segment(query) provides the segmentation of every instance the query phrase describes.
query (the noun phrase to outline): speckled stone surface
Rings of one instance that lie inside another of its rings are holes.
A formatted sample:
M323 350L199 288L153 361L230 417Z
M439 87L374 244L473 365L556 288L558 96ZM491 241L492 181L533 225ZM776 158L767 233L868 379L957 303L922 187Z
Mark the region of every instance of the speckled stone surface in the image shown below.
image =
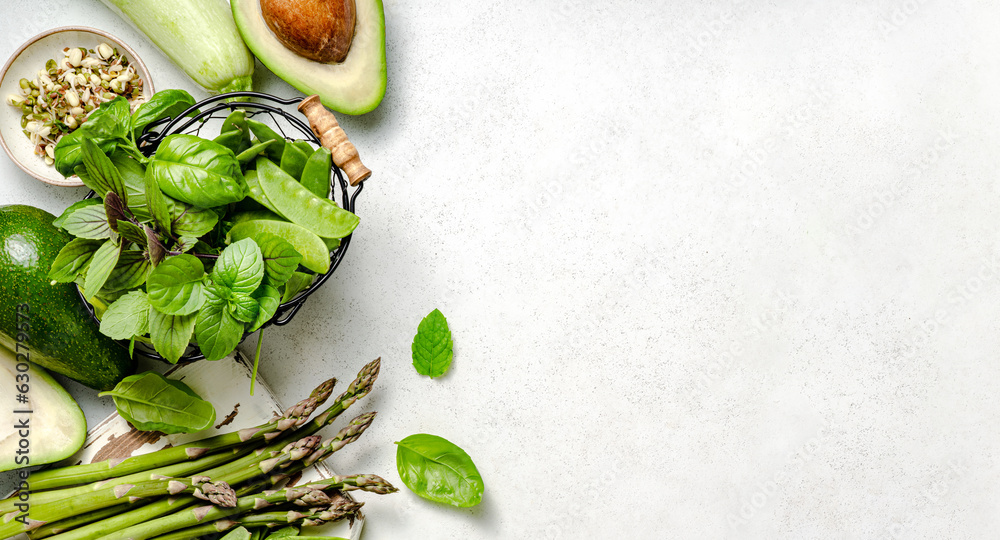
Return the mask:
M432 504L407 492L368 501L365 539L788 538L989 538L1000 525L998 354L1000 346L999 140L1000 3L979 0L893 0L818 2L724 0L601 4L579 0L514 3L386 0L389 68L388 96L376 113L340 120L374 174L359 200L360 225L344 265L289 326L265 332L261 372L277 394L293 402L321 377L348 379L366 360L384 358L379 388L360 408L380 411L374 427L332 465L340 472L376 472L397 483L394 442L421 431L447 437L472 454L488 487L481 507L463 510ZM181 87L205 95L146 40L95 0L7 0L0 24L0 52L5 56L30 35L58 25L85 24L111 31L132 45L154 72L157 88ZM436 306L449 316L456 354L451 373L436 381L418 376L410 365L409 344L419 320ZM60 211L84 191L43 186L0 158L0 200ZM110 401L69 383L93 422L111 411ZM258 88L288 96L294 90L259 66Z

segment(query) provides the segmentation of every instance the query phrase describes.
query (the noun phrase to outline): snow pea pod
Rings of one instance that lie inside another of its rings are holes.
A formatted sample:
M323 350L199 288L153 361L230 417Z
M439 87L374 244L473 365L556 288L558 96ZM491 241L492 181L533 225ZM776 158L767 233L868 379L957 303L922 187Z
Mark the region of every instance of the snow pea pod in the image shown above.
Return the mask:
M277 212L297 224L310 230L319 236L326 238L342 238L350 234L358 225L359 219L356 215L339 207L327 199L318 197L268 159L259 156L257 160L257 179L267 200L272 203Z
M245 178L248 188L250 198L275 214L279 213L272 203L266 196L263 191L258 180L258 171L251 169L246 172Z
M331 152L327 149L322 147L315 150L306 162L301 175L300 183L311 192L321 198L327 199L330 189L330 177L332 165L332 161Z
M194 206L205 208L219 206L240 201L247 195L247 187L239 164L231 150L217 143L188 134L175 134L167 137L162 141L148 167L147 172L166 195Z
M308 152L303 151L301 147L294 143L284 145L284 149L279 164L280 168L296 179L301 178L304 167L312 151Z
M230 114L225 120L221 129L220 135L212 140L232 150L234 154L239 154L251 147L250 135L244 110L238 109Z
M236 155L236 157L242 167L252 163L258 155L275 142L273 139L265 142L259 142L253 145Z
M247 124L252 133L258 138L260 142L274 141L275 142L266 149L266 154L271 160L279 161L284 150L285 140L283 137L268 126L254 119L247 119Z

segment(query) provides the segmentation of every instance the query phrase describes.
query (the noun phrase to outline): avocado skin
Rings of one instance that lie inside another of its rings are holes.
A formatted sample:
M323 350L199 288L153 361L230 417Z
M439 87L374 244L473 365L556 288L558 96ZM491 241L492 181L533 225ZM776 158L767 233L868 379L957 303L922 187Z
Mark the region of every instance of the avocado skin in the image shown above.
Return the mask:
M44 210L25 205L0 206L0 344L18 352L25 352L16 348L19 304L27 304L30 316L30 327L27 332L30 361L98 390L110 390L124 377L134 372L135 364L124 348L100 332L79 297L74 284L51 284L47 274L52 262L62 248L72 237L51 224L55 217Z

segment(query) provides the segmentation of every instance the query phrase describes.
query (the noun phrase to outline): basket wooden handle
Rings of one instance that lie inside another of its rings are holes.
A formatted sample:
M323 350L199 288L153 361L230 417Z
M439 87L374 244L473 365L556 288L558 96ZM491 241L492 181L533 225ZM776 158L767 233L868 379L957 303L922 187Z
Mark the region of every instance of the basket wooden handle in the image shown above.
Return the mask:
M297 109L304 114L309 121L312 131L320 139L322 146L330 150L334 163L346 173L351 186L355 186L370 177L373 172L361 162L357 149L349 140L333 114L321 104L319 96L313 95L302 100Z

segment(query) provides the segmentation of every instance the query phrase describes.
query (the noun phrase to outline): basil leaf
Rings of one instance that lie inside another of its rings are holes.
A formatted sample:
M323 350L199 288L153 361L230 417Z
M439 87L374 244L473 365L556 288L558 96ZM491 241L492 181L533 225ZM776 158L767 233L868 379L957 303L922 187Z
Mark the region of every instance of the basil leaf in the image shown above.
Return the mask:
M149 331L151 340L155 350L164 358L172 363L176 363L186 350L191 340L198 314L182 315L166 315L151 307L149 314Z
M168 315L187 315L196 312L205 303L204 285L203 280L205 276L204 264L196 257L185 253L168 258L154 268L149 274L147 281L147 288L150 304L159 311Z
M183 202L206 208L220 206L241 201L247 194L247 188L239 164L231 150L221 145L189 134L175 134L167 137L161 142L148 168L147 174L151 174L163 193Z
M264 263L260 248L252 239L247 238L234 243L226 247L220 255L212 271L212 281L236 292L249 294L258 288L264 276Z
M195 334L199 347L207 360L217 360L223 358L234 350L241 340L245 326L230 314L227 303L219 302L207 302L198 314L195 329Z
M181 236L175 245L175 250L185 253L194 249L200 240L196 237Z
M147 225L143 225L143 229L146 235L147 241L147 251L149 255L149 260L154 267L162 262L166 255L166 249L156 233Z
M115 139L93 138L81 129L77 130L62 137L58 142L54 150L54 166L59 173L66 177L77 174L85 184L89 185L85 175L80 173L82 162L82 143L86 140L91 140L96 143L101 150L106 153L112 153L117 147L119 142Z
M258 244L263 257L265 273L269 282L275 286L279 286L285 283L295 271L302 259L302 255L288 242L279 236L267 232L256 235L254 239Z
M125 208L122 200L113 192L109 192L104 199L105 212L108 219L107 221L109 226L114 232L118 233L118 224L119 220L126 222L128 218L125 212Z
M416 434L397 442L397 469L401 479L408 488L422 498L459 507L473 507L481 502L485 486L483 480L471 458L465 451L443 438L426 434Z
M145 193L145 166L125 152L120 150L110 154L111 161L121 175L128 203L128 208L139 222L147 222L153 219L149 211Z
M75 281L85 270L91 259L101 244L101 241L75 238L62 248L53 261L48 274L49 279L62 283L69 283Z
M119 141L124 139L128 133L129 111L129 106L125 98L119 97L104 103L89 115L86 121L76 130L62 137L58 142L54 150L54 165L58 172L67 177L73 175L78 165L83 164L83 142L89 141L97 145L103 153L110 154L117 148ZM81 179L86 183L84 175L80 175Z
M101 239L110 238L112 232L108 222L108 218L103 205L88 205L77 209L67 216L63 221L63 228L71 234L79 238L94 239Z
M144 178L144 186L147 208L155 223L163 234L170 235L172 231L170 227L171 225L170 213L167 200L163 193L160 189L152 173L152 168L147 168Z
M248 331L253 332L260 328L274 316L280 304L281 294L278 289L265 282L251 295L257 301L259 308L257 315Z
M212 209L195 207L172 199L166 199L171 219L171 231L174 236L185 236L197 238L207 234L218 224L219 216Z
M143 251L133 250L127 250L122 252L115 268L109 276L104 286L103 291L116 292L137 288L145 283L151 264L145 257ZM134 226L127 222L119 222L123 225L127 223Z
M100 332L113 339L123 340L146 334L149 330L149 319L150 306L145 292L135 290L123 296L108 306L101 320L100 327Z
M81 142L82 152L82 162L87 172L87 185L101 196L106 197L108 192L117 194L127 205L127 195L122 177L112 162L92 140L87 139Z
M301 272L294 272L287 283L285 284L284 291L281 298L281 303L285 303L295 298L300 293L305 290L311 285L314 278L314 275Z
M142 227L131 222L119 220L117 224L118 226L118 232L122 238L139 245L145 247L148 241L145 232Z
M260 310L257 300L250 295L242 293L234 293L232 297L228 302L228 308L230 312L236 320L246 323L254 323Z
M413 366L419 374L433 378L443 375L450 367L453 357L453 346L452 335L445 317L439 310L435 309L421 321L411 346Z
M105 242L97 249L92 258L84 281L84 296L87 300L91 300L102 288L116 265L120 254L120 247L110 240Z
M177 89L170 89L157 92L145 103L140 106L132 116L131 123L135 137L140 136L148 125L161 120L169 118L173 119L195 104L195 100L188 91Z
M58 217L52 222L53 225L60 228L64 228L64 223L68 216L77 210L88 206L99 205L103 204L103 202L100 198L94 197L93 198L85 199L76 202L71 205Z
M111 396L120 415L137 429L145 431L160 431L164 433L186 433L200 431L209 427L214 423L216 416L215 410L211 403L202 399L189 387L180 381L170 380L155 372L146 372L141 374L125 377L113 390L100 393L99 396Z

